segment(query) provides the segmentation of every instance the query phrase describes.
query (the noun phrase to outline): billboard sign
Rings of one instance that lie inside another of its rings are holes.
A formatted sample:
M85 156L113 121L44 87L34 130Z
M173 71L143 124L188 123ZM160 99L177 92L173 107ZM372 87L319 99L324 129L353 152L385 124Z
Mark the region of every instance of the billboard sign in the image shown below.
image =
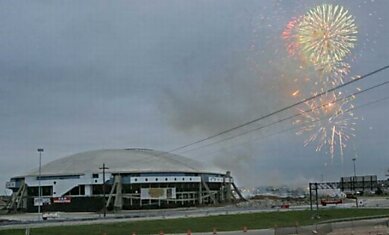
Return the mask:
M341 177L340 186L341 190L344 191L373 191L377 189L378 183L377 176L375 175L369 175L365 176L359 176L345 177Z
M176 197L176 189L174 188L141 188L141 199L175 199Z

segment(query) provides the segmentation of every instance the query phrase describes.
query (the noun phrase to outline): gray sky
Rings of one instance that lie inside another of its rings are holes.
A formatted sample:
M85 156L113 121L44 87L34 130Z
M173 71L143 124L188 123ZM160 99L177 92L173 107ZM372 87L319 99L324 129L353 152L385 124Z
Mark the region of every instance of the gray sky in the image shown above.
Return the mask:
M289 95L298 84L293 79L308 75L297 69L298 62L287 55L280 33L291 17L301 15L323 1L143 1L0 1L0 141L1 153L0 178L1 188L10 177L29 171L38 165L37 147L44 147L43 163L75 153L93 149L141 147L167 151L195 141L276 110L294 102ZM357 174L376 174L383 179L388 163L388 100L356 110L357 122L356 136L350 140L342 161L338 153L332 161L328 154L315 152L314 146L303 147L306 136L296 136L292 125L288 122L229 141L191 151L177 153L231 170L240 185L303 184L310 180L336 180L342 175L352 175L352 158L357 155ZM358 1L326 1L344 5L356 19L359 31L357 44L347 61L352 65L350 75L361 75L388 64L388 42L389 2L384 0ZM357 97L353 102L357 105L383 98L388 94L386 86ZM385 80L389 73L385 71L358 83L358 87L364 88ZM264 124L292 114L294 109L259 124ZM354 87L348 87L345 92L353 91Z

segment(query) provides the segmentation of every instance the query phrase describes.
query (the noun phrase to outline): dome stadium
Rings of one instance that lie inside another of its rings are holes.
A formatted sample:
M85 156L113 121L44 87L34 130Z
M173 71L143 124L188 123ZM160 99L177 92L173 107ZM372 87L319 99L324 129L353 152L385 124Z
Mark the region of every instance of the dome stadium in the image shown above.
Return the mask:
M174 154L147 149L114 149L90 151L76 154L47 163L41 167L41 171L35 170L24 175L12 177L5 187L13 191L12 198L8 206L8 210L19 210L31 212L37 211L39 206L45 211L101 211L104 207L111 210L132 209L167 208L212 205L222 203L228 203L241 196L229 172L205 166L199 162Z

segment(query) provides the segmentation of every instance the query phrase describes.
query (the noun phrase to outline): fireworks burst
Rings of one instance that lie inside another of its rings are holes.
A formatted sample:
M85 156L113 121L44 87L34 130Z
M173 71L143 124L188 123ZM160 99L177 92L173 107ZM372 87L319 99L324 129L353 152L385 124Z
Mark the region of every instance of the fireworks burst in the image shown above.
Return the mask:
M299 109L301 119L295 120L294 124L301 125L301 129L295 134L300 135L307 132L309 136L304 143L306 146L312 143L316 143L316 151L321 151L324 146L328 146L328 150L326 152L330 153L332 159L338 147L339 149L340 155L343 156L343 150L346 146L347 141L354 135L355 129L355 120L357 120L352 111L354 107L350 102L356 97L342 98L340 93L331 92L326 94L315 100L305 102L307 109Z
M300 60L302 67L312 67L316 72L316 79L308 80L312 83L314 91L308 93L311 95L316 95L329 89L343 84L346 76L350 70L350 65L343 61L349 55L357 40L357 29L354 18L346 9L341 6L328 4L322 4L310 10L304 15L299 17L295 17L290 20L282 33L282 37L286 43L286 48L289 55L297 57ZM305 145L316 143L316 151L320 151L326 147L329 148L325 151L333 157L335 153L338 149L341 156L348 140L354 135L356 118L352 112L353 106L351 102L354 98L342 98L341 92L329 92L313 100L305 102L306 108L298 110L301 118L293 122L301 127L297 134L307 133L310 136L304 141ZM297 89L291 95L295 97L300 95L302 89Z
M331 72L334 64L343 60L351 51L350 49L353 48L356 41L357 28L353 21L355 21L352 15L348 14L348 10L346 10L341 6L334 6L327 3L312 9L302 18L297 27L297 40L302 52L314 65L323 70Z
M342 68L339 63L344 64L343 60L351 51L357 40L357 28L354 22L354 18L341 6L328 4L324 4L314 8L307 12L304 16L292 18L288 23L282 33L282 38L285 40L288 53L293 56L298 56L302 62L312 64L314 68L324 74L330 74L335 73Z

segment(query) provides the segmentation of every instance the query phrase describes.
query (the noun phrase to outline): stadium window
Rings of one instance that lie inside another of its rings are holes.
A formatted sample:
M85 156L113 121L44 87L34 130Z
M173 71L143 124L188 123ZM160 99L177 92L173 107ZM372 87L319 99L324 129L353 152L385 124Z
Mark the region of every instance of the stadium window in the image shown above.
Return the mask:
M38 187L28 187L27 191L28 195L33 196L38 196Z
M68 190L68 195L80 195L80 186L76 186L73 188L69 191Z
M79 188L79 195L85 195L85 185L80 185Z
M42 189L42 195L45 196L50 196L52 193L52 186L43 186Z

